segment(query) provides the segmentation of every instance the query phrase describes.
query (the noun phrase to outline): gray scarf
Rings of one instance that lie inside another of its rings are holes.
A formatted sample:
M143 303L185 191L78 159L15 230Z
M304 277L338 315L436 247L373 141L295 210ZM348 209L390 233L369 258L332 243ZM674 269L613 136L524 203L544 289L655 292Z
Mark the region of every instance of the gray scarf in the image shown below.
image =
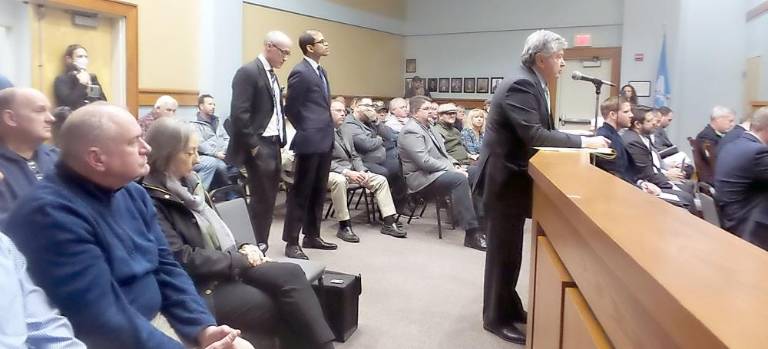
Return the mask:
M195 174L191 174L183 179L187 185L186 187L177 179L167 174L164 178L153 178L164 185L170 192L179 198L188 209L192 212L203 235L203 239L206 247L224 251L236 248L236 242L230 230L217 214L205 201L205 192L199 180Z

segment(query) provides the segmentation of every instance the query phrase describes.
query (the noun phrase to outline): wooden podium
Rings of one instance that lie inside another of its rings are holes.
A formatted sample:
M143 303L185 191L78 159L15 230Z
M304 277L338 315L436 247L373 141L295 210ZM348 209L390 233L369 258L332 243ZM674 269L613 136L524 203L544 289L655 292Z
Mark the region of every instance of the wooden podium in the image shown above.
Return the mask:
M650 195L591 165L587 154L540 151L531 161L529 171L534 181L531 267L527 348L768 348L768 253L680 209Z

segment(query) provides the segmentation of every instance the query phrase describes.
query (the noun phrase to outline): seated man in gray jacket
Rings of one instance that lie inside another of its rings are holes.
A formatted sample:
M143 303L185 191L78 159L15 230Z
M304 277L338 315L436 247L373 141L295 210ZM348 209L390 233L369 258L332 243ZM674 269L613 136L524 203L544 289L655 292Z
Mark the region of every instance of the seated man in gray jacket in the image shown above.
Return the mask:
M409 192L418 193L424 196L440 198L449 194L453 203L453 217L462 225L466 232L464 246L480 250L486 250L486 239L479 226L475 210L471 199L467 172L461 167L457 161L448 154L443 143L441 136L432 130L429 123L431 104L428 98L421 96L417 96L410 99L411 118L401 130L398 141L398 148L404 174Z
M336 217L339 222L337 237L348 242L359 242L359 237L352 231L350 216L347 206L347 189L352 184L363 186L374 193L376 199L383 218L381 233L404 239L407 234L401 225L395 222L395 216L396 212L387 179L383 176L368 171L353 145L351 136L340 127L344 121L345 108L342 102L334 101L331 105L331 112L335 126L334 142L328 184Z
M194 166L194 171L197 172L205 188L209 190L216 174L222 179L226 180L230 168L224 160L230 137L223 128L223 120L214 114L215 110L215 103L213 97L207 94L203 94L198 99L198 111L196 119L190 122L193 126L198 135L199 139L198 151L199 155L199 163Z

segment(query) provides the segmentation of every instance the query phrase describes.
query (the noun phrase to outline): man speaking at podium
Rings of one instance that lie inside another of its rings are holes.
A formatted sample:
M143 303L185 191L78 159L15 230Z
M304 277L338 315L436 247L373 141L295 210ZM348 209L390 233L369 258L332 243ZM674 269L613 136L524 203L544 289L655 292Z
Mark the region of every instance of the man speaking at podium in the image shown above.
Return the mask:
M549 31L539 30L527 37L521 58L522 65L513 70L499 85L492 99L479 165L481 172L473 186L476 193L482 197L486 215L488 242L485 270L483 315L484 328L505 340L521 344L525 343L525 334L514 325L527 323L527 314L515 289L520 270L523 244L523 232L525 219L531 216L532 196L532 180L528 173L528 161L535 153L534 147L579 147L596 148L607 147L610 142L602 137L581 137L557 131L551 115L548 82L556 82L565 64L563 57L567 42L559 35Z

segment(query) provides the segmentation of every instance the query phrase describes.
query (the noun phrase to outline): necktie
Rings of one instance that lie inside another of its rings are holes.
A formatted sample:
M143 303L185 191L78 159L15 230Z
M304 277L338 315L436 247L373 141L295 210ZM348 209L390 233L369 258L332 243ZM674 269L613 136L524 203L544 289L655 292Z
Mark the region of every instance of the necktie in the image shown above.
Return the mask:
M323 83L323 90L327 98L329 95L329 93L327 79L326 73L323 67L322 66L318 66L318 71L320 76Z
M550 125L550 129L554 129L555 128L555 124L551 114L551 104L550 95L547 84L542 85L546 101L547 112L549 116Z
M285 133L285 126L283 118L281 99L280 93L281 93L277 76L273 69L269 69L271 83L273 91L273 102L275 106L276 115L277 119L277 124L278 134L280 138L281 143L283 142ZM277 97L274 96L277 95Z

